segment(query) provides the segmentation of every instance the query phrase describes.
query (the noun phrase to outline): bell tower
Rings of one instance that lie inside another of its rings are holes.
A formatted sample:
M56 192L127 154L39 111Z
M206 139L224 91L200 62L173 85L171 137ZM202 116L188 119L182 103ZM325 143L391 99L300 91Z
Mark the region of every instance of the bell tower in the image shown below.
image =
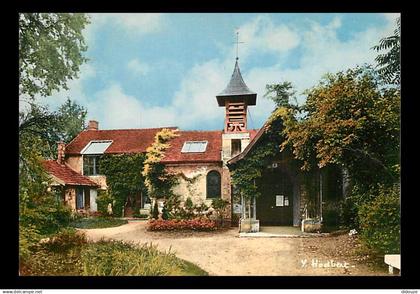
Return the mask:
M250 141L250 134L248 130L247 119L248 106L256 105L256 98L257 94L249 89L242 78L238 62L238 57L236 57L235 67L229 83L225 89L219 94L216 97L219 107L225 107L225 114L224 131L222 135L222 159L225 164L228 160L242 152L249 143Z
M247 132L247 110L248 106L256 105L256 98L257 94L249 90L243 79L240 71L237 56L236 60L234 70L229 83L225 89L220 94L216 96L219 107L225 107L225 116L224 133L236 133Z

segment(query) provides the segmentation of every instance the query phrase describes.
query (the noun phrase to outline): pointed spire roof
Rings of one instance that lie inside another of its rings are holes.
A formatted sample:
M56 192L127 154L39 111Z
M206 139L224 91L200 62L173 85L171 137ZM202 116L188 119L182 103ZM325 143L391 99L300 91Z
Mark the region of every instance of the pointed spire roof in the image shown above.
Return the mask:
M236 59L234 70L229 83L225 89L221 93L216 96L219 106L225 106L225 101L227 97L234 98L234 100L244 100L249 105L256 105L256 93L251 91L247 86L244 81L241 74L238 63L238 57Z

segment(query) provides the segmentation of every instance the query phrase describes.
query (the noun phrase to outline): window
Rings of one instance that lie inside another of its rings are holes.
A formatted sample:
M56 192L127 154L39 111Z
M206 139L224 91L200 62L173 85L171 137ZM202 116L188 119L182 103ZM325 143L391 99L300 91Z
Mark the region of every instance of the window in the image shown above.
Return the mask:
M221 196L221 176L219 172L215 171L210 171L207 175L207 198L220 198Z
M100 156L98 155L84 155L83 158L83 175L91 176L92 175L99 175L100 173Z
M90 141L81 152L84 156L85 155L103 154L108 147L112 144L112 141L110 140L104 140L100 141Z
M76 188L76 209L83 209L85 207L84 204L84 193L83 188Z
M181 151L181 153L189 153L204 152L206 151L207 143L209 142L205 141L185 141Z
M239 139L232 139L231 144L231 155L232 157L240 153L241 153L241 140Z

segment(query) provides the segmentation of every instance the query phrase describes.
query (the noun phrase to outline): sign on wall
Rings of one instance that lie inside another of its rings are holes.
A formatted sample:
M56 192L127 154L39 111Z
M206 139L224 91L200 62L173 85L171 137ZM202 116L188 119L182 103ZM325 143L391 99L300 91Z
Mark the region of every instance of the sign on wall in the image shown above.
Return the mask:
M276 206L284 206L284 195L276 195Z
M285 206L289 206L289 198L287 196L281 195L276 195L276 206L280 206L281 207Z

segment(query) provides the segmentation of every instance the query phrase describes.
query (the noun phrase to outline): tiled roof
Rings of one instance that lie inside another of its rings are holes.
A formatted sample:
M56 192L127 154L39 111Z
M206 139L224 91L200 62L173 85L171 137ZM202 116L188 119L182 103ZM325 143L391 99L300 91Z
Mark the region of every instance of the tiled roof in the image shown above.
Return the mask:
M89 178L78 173L67 166L66 165L62 165L53 160L47 160L43 161L43 165L46 171L50 174L63 181L66 185L89 186L99 186L94 182L89 179Z
M166 155L162 162L167 163L179 163L194 162L198 163L211 162L221 162L222 138L222 131L178 131L179 136L173 139L168 143L172 146L165 152ZM82 132L71 142L66 147L66 154L80 154L80 152L91 140L113 140L113 143L106 149L105 153L135 153L146 152L146 149L153 144L155 134L163 128L155 128L153 129L102 130L91 130ZM206 151L201 153L182 153L181 150L185 141L208 141ZM258 130L249 130L252 141Z
M221 162L222 136L222 131L179 131L178 134L181 135L173 139L169 142L170 146L165 153L165 157L161 162L167 163L202 162ZM208 141L207 147L205 152L199 153L180 153L185 141Z
M87 130L83 131L66 146L66 154L80 154L81 150L92 140L111 140L114 142L106 149L105 153L136 153L145 152L147 148L152 145L156 133L163 128L151 128L149 129L133 129L111 130ZM173 126L171 129L175 129Z

